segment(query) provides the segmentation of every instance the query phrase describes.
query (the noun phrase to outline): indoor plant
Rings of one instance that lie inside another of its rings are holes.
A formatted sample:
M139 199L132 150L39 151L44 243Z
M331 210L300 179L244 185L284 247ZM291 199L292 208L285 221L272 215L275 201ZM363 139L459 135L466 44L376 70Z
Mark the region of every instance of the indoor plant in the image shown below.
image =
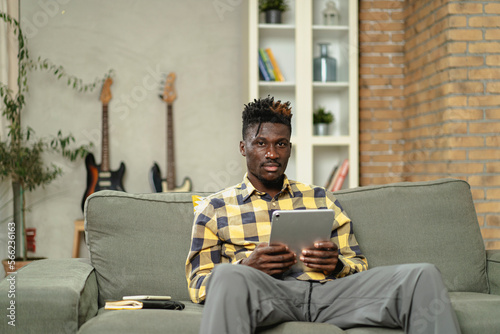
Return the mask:
M334 120L334 116L330 111L326 111L324 107L320 106L314 111L313 115L314 133L316 135L328 135L329 131L329 124L333 122Z
M60 130L52 139L42 138L34 138L34 130L29 127L22 127L21 113L25 104L25 95L28 91L27 73L31 70L46 70L60 79L67 80L67 85L79 91L92 91L102 79L98 79L92 84L83 84L82 80L67 74L63 67L54 65L50 61L39 58L35 61L30 58L26 43L26 39L17 20L0 11L0 18L5 22L11 25L16 36L19 46L17 58L19 67L17 83L19 92L15 93L5 84L0 81L0 111L9 123L7 138L0 138L0 181L7 180L11 182L13 191L13 222L8 222L8 253L10 262L15 263L20 260L27 261L25 223L25 214L26 210L25 191L32 191L41 186L45 186L62 174L62 169L54 164L47 167L42 158L43 152L55 152L72 161L85 156L91 144L77 147L71 147L76 139L71 135L64 136ZM6 271L15 271L14 267L9 267Z
M285 0L259 0L259 11L265 13L266 23L281 23L281 15L284 11L288 10L288 5Z

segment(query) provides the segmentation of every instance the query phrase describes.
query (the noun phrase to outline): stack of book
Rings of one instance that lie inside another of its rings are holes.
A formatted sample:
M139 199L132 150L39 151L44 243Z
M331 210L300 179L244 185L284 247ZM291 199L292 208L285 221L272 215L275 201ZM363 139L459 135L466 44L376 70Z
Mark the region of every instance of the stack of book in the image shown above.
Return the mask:
M271 49L269 48L264 49L260 47L259 52L259 59L258 57L260 75L262 80L267 81L286 81L278 65Z
M325 185L326 189L332 192L340 190L347 176L349 169L349 162L346 158L340 166L335 166L332 171Z
M31 252L36 252L36 245L35 241L36 233L36 228L27 228L25 229L26 233L27 250Z

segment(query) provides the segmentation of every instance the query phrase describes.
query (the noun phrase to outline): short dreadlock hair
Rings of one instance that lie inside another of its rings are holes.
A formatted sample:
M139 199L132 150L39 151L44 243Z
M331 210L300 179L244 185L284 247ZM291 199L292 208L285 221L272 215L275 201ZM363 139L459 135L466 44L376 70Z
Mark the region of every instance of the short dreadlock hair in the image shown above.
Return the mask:
M258 123L259 126L256 133L258 133L262 123L277 123L286 125L290 130L290 134L292 130L291 121L292 116L290 103L289 101L282 103L281 100L274 101L274 97L269 96L265 98L254 99L254 101L246 104L242 114L243 123L242 132L243 139L245 139L248 128Z

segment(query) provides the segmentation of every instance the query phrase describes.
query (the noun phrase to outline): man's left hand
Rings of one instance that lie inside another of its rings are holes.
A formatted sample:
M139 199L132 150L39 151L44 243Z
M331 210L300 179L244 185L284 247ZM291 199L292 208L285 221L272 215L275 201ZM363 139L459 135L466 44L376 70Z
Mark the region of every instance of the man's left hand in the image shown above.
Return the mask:
M301 254L300 259L306 266L315 270L315 271L322 272L327 276L332 274L335 270L338 264L338 248L336 244L330 241L321 241L319 242L315 242L314 247L303 249Z

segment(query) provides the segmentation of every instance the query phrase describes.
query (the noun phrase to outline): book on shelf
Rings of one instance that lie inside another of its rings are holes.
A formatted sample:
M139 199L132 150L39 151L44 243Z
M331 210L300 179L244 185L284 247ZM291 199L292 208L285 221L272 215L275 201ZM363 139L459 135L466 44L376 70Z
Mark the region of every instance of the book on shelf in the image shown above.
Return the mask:
M336 165L334 168L332 177L330 178L328 186L327 187L326 186L327 190L332 191L333 187L335 183L338 178L340 171L340 165Z
M263 48L259 48L259 55L262 60L265 66L265 68L270 79L270 81L276 81L275 75L274 74L274 70L271 62L266 51Z
M267 70L263 60L259 52L258 58L259 72L261 76L264 81L271 81L270 77Z
M281 82L285 81L285 79L280 69L272 51L270 48L266 48L265 50L271 62L274 72L274 74L276 81L281 81Z
M330 191L334 192L340 190L347 176L349 169L349 160L345 159L342 164L338 169L332 181L332 185L331 186Z
M332 170L324 186L327 190L331 189L331 187L333 184L332 182L336 173L338 169L338 165L335 165Z

